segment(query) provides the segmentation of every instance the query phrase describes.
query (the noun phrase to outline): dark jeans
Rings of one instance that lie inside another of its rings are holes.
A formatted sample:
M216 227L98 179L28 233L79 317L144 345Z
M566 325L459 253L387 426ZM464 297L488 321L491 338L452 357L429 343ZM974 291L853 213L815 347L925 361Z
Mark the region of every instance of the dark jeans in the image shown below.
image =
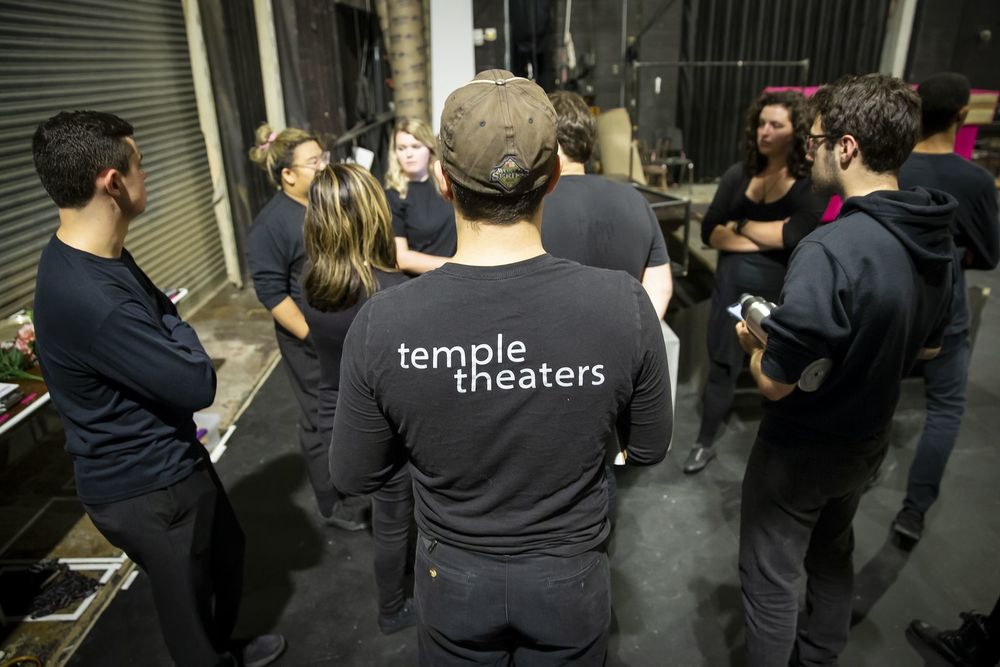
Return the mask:
M401 609L405 602L405 580L408 561L410 528L413 519L414 499L409 467L405 467L373 495L372 528L374 543L374 558L375 576L381 614L391 614Z
M300 447L305 460L308 476L321 513L328 515L335 502L342 497L332 484L329 471L329 441L324 441L319 429L318 401L320 369L318 357L311 343L304 341L277 329L277 340L285 369L300 409L300 414L298 426Z
M848 638L853 590L853 521L864 487L884 458L889 440L886 433L869 440L839 445L775 446L758 439L754 443L743 482L739 561L750 667L787 667L795 649L795 665L834 665ZM798 588L804 571L807 577L806 594L807 618L796 639L798 608Z
M210 463L205 462L185 479L169 487L122 501L84 507L94 524L109 542L123 551L148 575L163 637L174 662L183 667L212 667L233 662L227 652L230 635L235 625L241 597L243 572L244 536L221 482Z
M421 666L446 667L452 665L505 665L532 666L565 665L584 666L605 664L610 625L610 580L607 556L601 549L570 557L534 555L502 556L466 551L419 536L415 572L415 593L418 617L418 647Z
M910 470L904 507L925 514L938 497L946 464L957 439L964 410L970 348L967 332L944 338L941 352L933 359L924 362L923 370L927 408L924 430L918 443Z

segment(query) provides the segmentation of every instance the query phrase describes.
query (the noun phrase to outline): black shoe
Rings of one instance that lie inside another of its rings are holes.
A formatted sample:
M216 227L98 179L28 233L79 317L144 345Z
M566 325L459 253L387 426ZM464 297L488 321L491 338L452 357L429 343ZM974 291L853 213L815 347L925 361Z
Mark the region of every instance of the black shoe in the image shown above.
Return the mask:
M696 444L691 450L683 466L683 472L687 474L692 474L700 471L705 468L710 461L717 456L713 446L706 447Z
M279 634L265 634L256 637L243 647L241 654L243 667L263 667L272 663L282 654L287 645L283 636Z
M964 612L960 614L963 621L962 626L955 630L940 631L935 627L921 620L912 621L907 631L908 638L930 649L953 665L960 667L993 667L997 665L1000 655L996 645L992 646L984 623L987 617L973 612Z
M348 531L361 531L369 528L369 523L366 517L367 509L367 504L363 506L350 506L344 501L337 501L332 508L329 514L322 515L323 520L327 525L332 526Z
M379 614L377 623L383 635L389 635L410 627L416 625L416 617L415 604L413 598L408 598L404 601L404 605L396 612L389 614Z
M897 515L892 525L892 529L898 536L911 543L916 544L921 539L924 528L924 515L918 511L904 506Z

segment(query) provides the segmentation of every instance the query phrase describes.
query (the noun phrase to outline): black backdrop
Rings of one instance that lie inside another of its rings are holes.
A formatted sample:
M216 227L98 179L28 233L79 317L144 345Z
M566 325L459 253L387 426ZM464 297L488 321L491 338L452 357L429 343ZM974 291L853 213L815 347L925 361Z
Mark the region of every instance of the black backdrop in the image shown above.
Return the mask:
M829 82L844 74L878 71L890 0L705 0L684 0L681 61L796 61L807 58L811 61L807 76L800 68L784 66L750 67L682 67L680 73L678 123L685 135L686 152L696 163L696 175L700 181L717 178L728 166L742 157L740 146L744 111L765 86L772 85L815 85Z

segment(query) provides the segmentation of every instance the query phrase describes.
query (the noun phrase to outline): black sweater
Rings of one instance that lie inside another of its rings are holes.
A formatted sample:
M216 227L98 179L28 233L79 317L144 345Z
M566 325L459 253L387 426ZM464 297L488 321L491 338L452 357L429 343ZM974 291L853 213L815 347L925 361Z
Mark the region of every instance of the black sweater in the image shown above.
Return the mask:
M53 402L63 419L67 450L73 457L77 489L83 503L98 504L122 500L165 487L185 478L206 455L203 446L197 441L192 413L213 403L217 383L213 365L193 329L178 318L177 310L136 264L126 249L118 259L101 258L72 248L53 236L39 260L35 300L35 321L39 361Z
M860 442L883 430L891 418L898 398L900 382L922 348L939 346L948 320L951 297L953 243L949 227L957 203L948 194L918 189L906 191L885 191L848 199L835 221L816 230L799 244L791 259L779 306L762 324L769 338L761 366L766 376L788 384L796 383L807 365L819 358L831 358L834 367L817 392L795 391L779 401L766 401L759 436L770 443L796 445L811 442L829 444Z
M470 550L503 554L532 553L575 555L600 544L608 535L605 460L618 428L632 464L653 464L665 457L671 433L670 385L661 328L643 286L623 272L598 269L544 255L511 265L488 267L449 264L399 286L374 295L357 316L345 342L338 403L331 449L331 470L336 488L349 493L371 492L388 480L402 460L409 459L414 483L417 525L426 536Z

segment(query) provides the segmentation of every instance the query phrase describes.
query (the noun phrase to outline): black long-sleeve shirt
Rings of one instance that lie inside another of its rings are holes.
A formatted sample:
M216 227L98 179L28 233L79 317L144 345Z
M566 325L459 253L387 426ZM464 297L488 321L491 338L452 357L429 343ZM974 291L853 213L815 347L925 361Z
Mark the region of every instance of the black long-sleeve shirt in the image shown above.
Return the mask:
M783 248L755 253L738 253L749 261L785 266L792 251L798 243L818 225L827 201L813 192L810 178L806 177L797 180L783 197L773 202L763 203L751 201L745 194L751 177L742 162L729 167L722 177L715 195L701 223L701 239L707 246L712 232L718 225L724 225L731 220L779 221L788 218L788 222L782 228Z
M217 383L213 364L193 329L179 318L177 310L136 264L126 249L118 259L106 259L72 248L53 236L39 260L35 300L36 345L41 366L53 403L63 419L67 450L73 457L78 495L84 503L97 504L122 500L165 487L186 477L206 454L196 438L192 413L213 403Z
M287 297L291 297L298 306L302 304L300 277L306 258L303 236L305 207L282 192L278 192L258 214L250 230L247 246L247 259L257 297L264 307L271 310ZM283 327L275 321L275 327L284 332Z
M425 535L466 549L496 553L544 553L570 556L603 542L608 535L605 460L617 428L632 465L655 464L667 454L672 422L669 379L660 324L642 285L623 272L584 267L571 261L542 256L505 266L477 267L452 263L371 298L355 319L344 345L339 397L331 450L331 469L335 486L348 493L368 493L383 484L408 457L415 486L417 524Z

